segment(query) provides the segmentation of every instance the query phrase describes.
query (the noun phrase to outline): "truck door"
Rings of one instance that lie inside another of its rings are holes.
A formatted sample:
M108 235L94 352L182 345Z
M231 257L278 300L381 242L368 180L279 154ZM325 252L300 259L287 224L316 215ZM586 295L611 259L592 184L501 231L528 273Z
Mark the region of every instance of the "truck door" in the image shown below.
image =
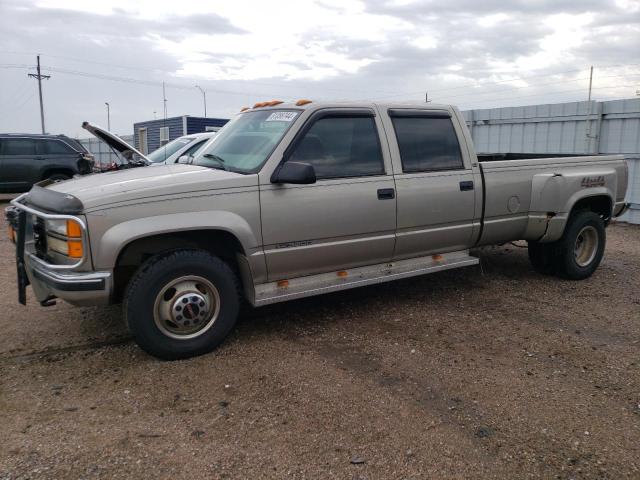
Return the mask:
M262 184L260 188L263 241L269 281L271 281L389 261L393 253L396 222L395 188L386 138L379 133L382 129L381 122L372 109L322 109L311 115L294 139L283 160L309 163L315 168L317 183L306 185L280 184Z
M395 108L387 110L384 116L393 160L397 193L398 223L394 260L438 253L467 249L474 243L479 226L482 187L478 174L473 170L468 150L462 150L458 138L463 138L461 127L452 121L451 113L447 110Z

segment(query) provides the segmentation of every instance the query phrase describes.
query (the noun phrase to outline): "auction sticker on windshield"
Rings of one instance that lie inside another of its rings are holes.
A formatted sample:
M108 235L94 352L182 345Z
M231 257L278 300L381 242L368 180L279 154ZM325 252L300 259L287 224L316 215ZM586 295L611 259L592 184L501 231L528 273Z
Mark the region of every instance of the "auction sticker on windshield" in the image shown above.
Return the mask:
M270 121L276 121L291 122L297 116L298 112L292 111L278 111L280 112L275 112L270 115L265 121L269 122Z

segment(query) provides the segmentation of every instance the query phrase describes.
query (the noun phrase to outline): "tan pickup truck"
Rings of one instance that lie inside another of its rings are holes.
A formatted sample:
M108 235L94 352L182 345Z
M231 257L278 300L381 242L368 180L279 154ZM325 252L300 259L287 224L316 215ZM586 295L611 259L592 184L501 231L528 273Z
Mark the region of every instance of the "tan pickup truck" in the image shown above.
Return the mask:
M528 240L530 258L535 270L568 279L586 279L599 266L605 247L605 226L626 208L627 166L622 156L573 156L542 158L527 155L477 156L460 111L450 106L427 104L321 104L304 101L288 104L276 101L259 104L238 114L195 157L183 156L178 164L128 169L53 183L42 183L12 202L8 215L16 243L20 301L24 303L27 284L44 306L60 298L77 305L122 303L124 315L139 346L157 357L172 359L207 353L220 344L234 327L242 299L256 306L477 264L479 259L469 255L469 248L518 240Z

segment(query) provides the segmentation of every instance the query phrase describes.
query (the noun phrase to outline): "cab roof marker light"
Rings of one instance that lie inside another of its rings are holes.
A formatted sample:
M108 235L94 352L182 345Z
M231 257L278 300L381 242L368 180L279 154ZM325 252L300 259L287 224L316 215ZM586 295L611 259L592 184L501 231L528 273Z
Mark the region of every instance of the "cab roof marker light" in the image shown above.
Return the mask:
M240 112L242 112L246 111L250 109L250 107L242 107L240 110Z
M283 101L279 100L272 100L268 102L266 102L266 106L275 106L283 103Z
M312 101L308 99L299 99L296 103L295 105L298 106L302 106L307 104L312 103Z
M255 104L254 104L253 108L261 108L265 106L269 102L259 102Z

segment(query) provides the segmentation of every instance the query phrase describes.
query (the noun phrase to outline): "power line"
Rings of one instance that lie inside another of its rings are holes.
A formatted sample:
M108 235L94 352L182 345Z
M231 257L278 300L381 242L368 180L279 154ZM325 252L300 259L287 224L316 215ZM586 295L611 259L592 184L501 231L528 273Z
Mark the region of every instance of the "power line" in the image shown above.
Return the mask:
M29 90L29 84L28 80L25 80L17 86L19 87L15 89L11 94L7 95L5 100L3 100L0 104L2 106L6 105L12 101L12 100L21 99L25 93Z
M155 69L111 63L97 61L84 59L77 57L58 55L42 55L40 56L69 60L81 63L86 63L119 68L127 70L136 70L145 72L162 73L168 73L159 69ZM307 87L292 85L287 85L276 83L264 82L249 80L245 80L245 82L257 85L261 85L271 87L294 88L307 90ZM179 78L187 80L191 82L206 82L216 81L209 78L203 77L192 77L180 76ZM0 53L4 53L20 55L31 55L36 53L9 51L0 51ZM353 91L346 89L339 89L332 88L325 91L341 92L343 93ZM386 94L389 92L378 92ZM287 79L285 82L289 82Z
M29 95L18 107L17 106L15 110L18 111L32 99L35 95L35 93L31 93L31 95Z
M589 80L589 77L580 77L582 78L539 84L535 84L523 86L518 86L506 87L501 89L482 92L472 92L456 94L453 97L446 95L442 98L457 98L465 96L471 96L486 95L495 93L498 94L510 90L518 90L530 88L538 88L546 86L555 85L578 82L578 81ZM640 76L640 73L635 73L631 74L600 76L596 79L612 78L631 77Z
M153 86L161 86L162 82L126 77L87 72L57 67L48 67L44 70L65 74L128 83ZM441 89L429 90L430 94L452 91L467 88L480 88L484 86L500 84L511 82L528 80L536 78L553 76L584 71L581 69L573 69L560 72L540 74L523 77L518 77L492 82L485 82ZM267 93L261 92L241 92L230 90L208 88L208 90L221 94L233 95L278 96L272 92ZM544 84L507 87L510 89L532 88L547 85L561 84L571 82L581 81L583 78L577 79L570 79L554 82L548 82ZM375 98L380 99L392 98L400 96L410 96L416 94L423 95L424 90L420 91L405 93L397 93L393 95L375 96ZM191 86L165 82L166 87L175 89L188 90L192 88ZM0 66L0 68L32 68L31 66L23 64L6 64ZM640 64L619 64L598 67L602 68L627 67L640 65ZM488 92L474 92L462 94L457 96L476 95L482 95L490 93L499 93L499 90ZM635 74L627 74L625 75L615 75L620 77L637 75ZM606 76L598 78L609 78L615 76ZM373 98L369 94L366 98Z
M549 77L585 71L583 69L573 69L564 71L539 74L528 76L523 76L490 82L481 82L453 87L449 87L441 89L429 89L429 93L435 93L463 89L493 85L511 82L528 80L543 77ZM418 91L399 93L382 97L376 97L381 99L398 97L402 96L419 95L424 95L424 89ZM597 66L597 68L604 69L619 67L625 67L640 66L639 62L632 64L614 64Z

